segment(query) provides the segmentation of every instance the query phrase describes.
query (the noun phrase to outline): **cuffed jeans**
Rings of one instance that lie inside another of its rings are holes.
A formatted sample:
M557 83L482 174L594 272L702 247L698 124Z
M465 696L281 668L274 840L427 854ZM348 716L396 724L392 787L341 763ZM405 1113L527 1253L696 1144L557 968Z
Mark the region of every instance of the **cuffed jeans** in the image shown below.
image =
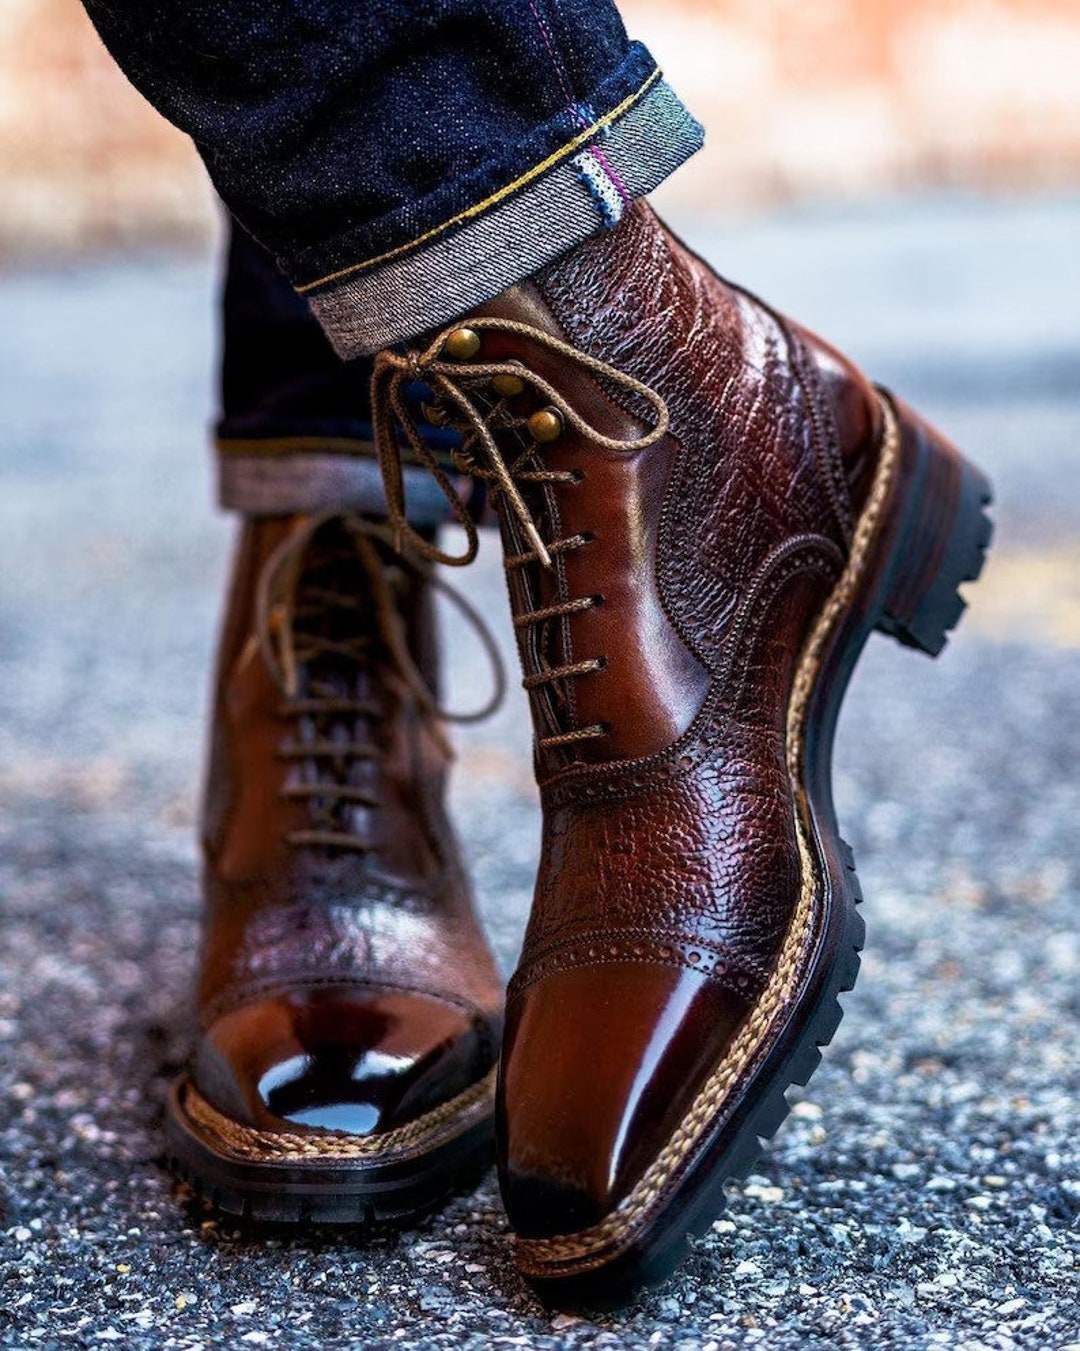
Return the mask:
M593 232L616 224L630 201L651 191L701 145L701 129L672 92L645 47L630 41L611 0L83 0L100 34L129 78L166 117L192 137L225 204L258 246L234 230L225 295L226 348L220 433L222 500L240 510L317 510L339 505L373 510L363 356L446 323L521 281ZM424 494L439 491L419 475L410 510L424 514Z
M242 229L233 225L228 238L221 295L221 353L220 410L215 429L220 506L251 516L349 511L380 515L386 510L382 478L374 459L369 392L373 360L363 356L341 361L303 298L288 284L272 257ZM410 523L431 528L450 518L446 498L429 473L406 467ZM458 438L452 430L428 425L423 414L423 388L409 391L409 404L429 446L439 452L448 471Z
M610 0L83 0L98 30L126 74L164 115L192 137L227 208L271 253L314 312L338 354L346 358L375 351L452 319L526 277L602 226L614 224L630 200L651 191L700 145L701 131L667 85L646 48L630 41Z

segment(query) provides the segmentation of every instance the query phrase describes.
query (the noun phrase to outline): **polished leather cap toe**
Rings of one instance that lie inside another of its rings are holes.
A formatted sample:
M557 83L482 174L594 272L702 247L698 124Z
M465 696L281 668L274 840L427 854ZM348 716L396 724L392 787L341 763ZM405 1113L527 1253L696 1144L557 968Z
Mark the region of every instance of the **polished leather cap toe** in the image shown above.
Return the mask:
M504 1199L512 1227L521 1237L540 1238L575 1232L601 1221L628 1193L670 1137L746 1015L746 1001L723 984L688 969L665 965L617 963L561 971L524 989L511 1006L498 1102L500 1167Z
M291 989L247 1003L218 1017L201 1039L195 1055L193 1078L200 1092L221 1111L246 1124L265 1129L312 1128L365 1136L380 1134L415 1119L469 1088L491 1070L497 1054L497 1031L486 1019L431 994L349 986Z

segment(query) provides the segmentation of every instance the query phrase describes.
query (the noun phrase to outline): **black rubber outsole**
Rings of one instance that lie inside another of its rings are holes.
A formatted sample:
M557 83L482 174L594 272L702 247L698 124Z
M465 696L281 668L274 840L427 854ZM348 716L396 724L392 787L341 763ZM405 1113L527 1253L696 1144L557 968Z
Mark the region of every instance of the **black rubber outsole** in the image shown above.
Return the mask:
M400 1225L425 1217L453 1196L473 1189L493 1164L493 1113L488 1114L458 1134L441 1140L428 1151L388 1161L245 1161L222 1153L200 1135L182 1111L183 1078L174 1085L167 1104L165 1162L172 1173L191 1187L197 1199L223 1215L260 1225L293 1225L312 1224L360 1227Z
M344 1198L325 1196L306 1197L287 1193L254 1195L210 1183L175 1155L168 1155L162 1163L177 1180L190 1187L196 1202L207 1206L219 1216L261 1228L279 1225L291 1229L301 1226L319 1225L366 1230L406 1226L426 1219L458 1195L466 1195L475 1189L491 1170L492 1162L485 1151L473 1160L462 1165L453 1178L404 1204L391 1204L358 1196Z
M909 477L906 506L890 524L892 560L876 581L877 602L858 610L855 604L838 632L849 629L837 647L824 704L808 717L806 789L822 854L832 861L833 912L837 915L835 956L812 1008L805 1010L797 1042L777 1061L766 1082L756 1085L752 1103L744 1104L737 1136L722 1153L693 1168L654 1223L624 1253L589 1271L529 1278L541 1299L552 1307L591 1310L618 1308L643 1289L661 1284L687 1258L691 1242L705 1234L726 1205L726 1186L744 1181L791 1110L787 1089L806 1085L822 1061L822 1049L832 1041L844 1014L839 997L855 987L866 928L857 907L863 900L851 848L840 838L832 799L831 756L837 718L849 679L870 635L876 630L936 658L966 608L958 587L980 576L994 528L984 509L993 501L989 480L947 446L935 448L935 436L899 404L903 462ZM927 494L946 491L940 482L943 457L957 514L947 542L932 553L933 574L920 576L937 542L929 533ZM677 1196L684 1188L693 1193L680 1201Z

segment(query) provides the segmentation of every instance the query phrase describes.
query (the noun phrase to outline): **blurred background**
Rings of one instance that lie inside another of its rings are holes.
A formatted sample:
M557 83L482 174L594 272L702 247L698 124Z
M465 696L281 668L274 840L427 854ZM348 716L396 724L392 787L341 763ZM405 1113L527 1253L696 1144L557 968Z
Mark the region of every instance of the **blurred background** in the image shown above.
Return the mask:
M708 149L671 184L668 201L717 211L801 199L859 198L929 186L1006 191L1066 188L1080 179L1080 6L1069 0L631 0L622 5L630 32L646 40L685 100L709 128ZM0 248L35 253L113 244L203 240L214 222L200 166L186 140L155 116L112 65L75 0L4 0L0 10L0 177L4 185Z
M642 1347L1077 1349L1078 1084L1080 708L1080 3L1070 0L623 0L627 19L708 129L707 149L663 188L663 209L721 270L823 333L937 422L996 480L998 543L963 626L939 663L874 640L845 704L835 770L841 824L859 859L870 936L861 979L828 1060L773 1148L675 1285L606 1320L551 1320L510 1275L500 1206L490 1181L427 1228L367 1245L325 1235L253 1240L192 1206L158 1168L160 1099L185 1055L199 885L196 822L206 696L232 524L214 511L207 429L214 411L219 218L192 148L149 110L113 67L74 0L0 0L0 1152L0 1345L270 1345ZM517 690L494 721L462 733L453 794L485 916L509 970L531 896L538 828L524 699ZM511 644L497 549L490 544L460 584ZM475 647L447 626L452 706L470 706L486 673Z

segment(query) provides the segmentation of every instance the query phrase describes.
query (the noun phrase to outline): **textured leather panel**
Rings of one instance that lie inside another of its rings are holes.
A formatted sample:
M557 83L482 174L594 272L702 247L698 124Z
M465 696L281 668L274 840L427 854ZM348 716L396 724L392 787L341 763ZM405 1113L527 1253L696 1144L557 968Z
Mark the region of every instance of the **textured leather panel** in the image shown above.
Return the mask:
M545 899L525 941L527 953L552 940L565 939L568 930L585 916L590 927L610 931L642 924L666 932L691 932L723 944L738 943L750 958L768 961L777 943L797 870L793 826L787 816L782 747L770 730L730 727L706 763L690 773L622 798L618 804L568 804L551 812L537 892Z
M804 636L843 567L850 516L840 433L857 437L873 431L854 416L864 392L826 394L843 381L846 364L747 294L723 282L667 233L646 205L638 205L617 229L587 242L484 312L545 328L650 386L667 402L671 433L643 451L606 451L569 430L530 462L574 480L521 486L534 518L549 542L587 534L589 544L556 558L555 567L511 570L511 601L518 616L582 595L604 598L596 607L569 616L542 641L527 624L520 637L525 666L535 669L541 640L548 666L602 657L606 665L531 696L539 736L598 722L607 734L538 757L546 821L540 873L515 991L566 966L623 960L625 943L636 940L662 961L688 961L683 945L698 940L700 971L743 992L759 988L775 957L798 892L800 865L784 751L785 718L794 667ZM607 386L525 336L485 332L483 361L515 358L548 380L593 423L611 435L639 434L648 424L637 397ZM510 554L527 548L513 515L503 512L504 541Z
M700 961L700 970L744 993L760 988L782 940L799 890L800 866L785 754L784 720L786 697L806 618L806 598L836 573L822 562L820 579L808 570L794 573L781 596L769 595L768 624L747 625L746 640L732 653L729 684L718 688L687 735L668 751L648 761L568 772L544 786L545 834L536 898L515 983L531 981L534 963L556 969L561 961L578 960L568 943L600 934L649 936L661 944L693 939L726 953L726 961ZM609 959L600 947L596 961Z
M797 345L801 345L805 355L801 368L807 381L818 392L814 402L826 427L824 436L830 448L831 468L842 513L841 519L849 524L865 504L876 462L875 450L880 443L884 428L882 405L869 381L850 361L829 344L800 325L788 320L787 327Z
M573 679L570 708L533 696L539 734L559 722L602 721L611 732L570 755L538 756L544 820L541 866L519 968L511 983L501 1110L503 1185L513 1223L520 1235L567 1233L608 1213L665 1145L702 1082L723 1057L772 974L804 883L786 744L787 717L799 654L845 565L862 472L875 462L879 431L872 389L843 358L704 266L638 203L616 229L589 240L533 279L553 325L575 347L637 379L664 398L670 417L669 433L620 472L640 482L627 492L599 454L567 436L542 452L543 464L585 468L585 481L551 488L536 514L543 528L627 536L636 545L606 550L593 544L567 556L561 572L572 584L559 593L555 578L514 579L510 594L517 610L534 603L537 586L554 596L604 592L606 604L570 621L566 661L604 652L606 670ZM595 400L598 382L569 365L559 387L575 408ZM637 396L609 385L601 393L637 426L649 425ZM635 743L622 727L637 720L654 734ZM513 521L503 525L512 550L522 547ZM670 643L693 658L672 662ZM530 323L544 314L532 296Z
M570 340L642 380L666 399L681 452L664 508L657 564L663 601L688 646L714 671L744 585L770 551L794 535L819 532L840 545L846 543L819 466L827 455L783 325L770 313L724 283L689 254L677 249L646 206L629 214L617 231L619 247L600 235L546 271L538 284Z
M451 997L482 1010L497 1009L501 1001L500 982L491 964L478 958L476 919L466 907L435 903L431 897L381 884L368 875L340 893L318 887L311 877L294 882L293 900L282 903L282 879L264 879L212 892L211 904L217 918L206 934L200 986L200 1021L205 1027L223 1011L265 990L308 982L357 980Z
M733 960L709 967L714 979L751 981L771 966L797 894L800 868L784 749L786 711L795 662L808 626L844 566L846 534L829 477L840 466L834 439L822 440L821 428L835 426L831 412L810 404L802 365L808 354L777 317L719 279L673 242L647 207L639 207L612 236L598 237L549 269L537 282L569 340L641 379L665 397L671 418L671 436L647 454L675 454L663 503L649 502L652 533L626 512L622 528L649 541L636 557L623 561L627 587L658 599L714 677L711 698L687 732L653 756L554 770L544 776L545 848L518 980L528 984L531 963L551 965L556 945L580 960L575 935L632 932L670 941L690 936L728 951ZM586 484L562 492L579 530L624 504L606 486ZM588 711L618 726L623 708L616 689L600 700L601 682L623 655L616 638L607 671L575 683L595 692ZM656 645L641 639L642 620L632 607L611 608L623 621L622 645L645 667ZM592 568L593 585L610 585L605 569ZM578 554L582 571L590 566L588 550Z

